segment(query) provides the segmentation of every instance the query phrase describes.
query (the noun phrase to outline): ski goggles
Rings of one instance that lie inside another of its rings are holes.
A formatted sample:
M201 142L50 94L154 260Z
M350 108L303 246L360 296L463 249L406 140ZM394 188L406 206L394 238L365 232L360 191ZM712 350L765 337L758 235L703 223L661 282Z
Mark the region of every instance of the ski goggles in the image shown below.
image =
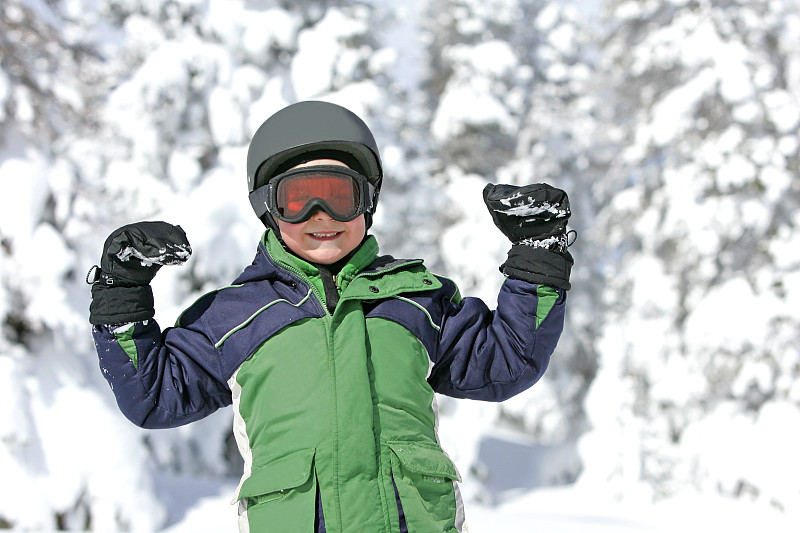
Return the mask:
M263 214L268 212L277 219L289 223L298 223L309 219L317 209L323 210L335 220L343 222L351 221L366 212L371 212L374 204L375 187L361 174L345 167L321 165L293 169L271 178L266 185L251 193L251 202L255 206L257 202Z

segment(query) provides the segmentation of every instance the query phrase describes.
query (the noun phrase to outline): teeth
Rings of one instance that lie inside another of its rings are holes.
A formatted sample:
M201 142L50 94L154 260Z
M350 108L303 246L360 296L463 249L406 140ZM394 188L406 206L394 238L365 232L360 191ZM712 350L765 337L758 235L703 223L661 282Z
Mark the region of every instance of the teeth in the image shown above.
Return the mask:
M312 236L320 238L325 238L332 237L338 234L338 232L332 232L328 233L311 233Z

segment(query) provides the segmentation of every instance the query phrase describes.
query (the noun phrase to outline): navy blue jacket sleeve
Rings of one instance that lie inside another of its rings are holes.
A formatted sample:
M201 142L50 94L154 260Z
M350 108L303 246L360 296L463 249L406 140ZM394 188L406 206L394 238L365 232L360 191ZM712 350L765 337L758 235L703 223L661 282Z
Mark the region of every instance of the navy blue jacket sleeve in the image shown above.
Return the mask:
M508 278L500 289L496 310L490 310L482 300L476 298L452 299L445 301L437 348L432 356L433 364L429 381L435 391L453 397L492 401L503 401L529 388L543 375L563 329L567 293L562 290Z
M151 428L163 428L180 426L202 418L232 402L219 350L201 332L183 328L168 328L163 334L155 320L133 324L130 328L115 330L107 326L93 327L93 333L102 372L114 392L119 408L127 418L140 427Z

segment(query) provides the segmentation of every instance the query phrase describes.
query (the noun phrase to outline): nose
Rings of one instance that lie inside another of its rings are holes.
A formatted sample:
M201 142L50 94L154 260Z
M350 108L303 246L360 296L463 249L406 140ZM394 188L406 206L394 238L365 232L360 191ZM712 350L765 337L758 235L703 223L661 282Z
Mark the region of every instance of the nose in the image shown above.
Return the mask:
M324 220L322 221L332 220L332 217L330 215L320 208L317 208L310 217L316 220Z

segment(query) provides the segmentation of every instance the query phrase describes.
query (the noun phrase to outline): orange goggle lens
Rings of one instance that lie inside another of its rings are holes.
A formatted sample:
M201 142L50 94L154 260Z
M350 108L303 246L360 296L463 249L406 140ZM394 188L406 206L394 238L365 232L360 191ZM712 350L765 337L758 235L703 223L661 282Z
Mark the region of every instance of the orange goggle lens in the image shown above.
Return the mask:
M314 200L320 200L333 212L328 213L335 217L344 219L352 217L358 212L360 204L360 196L358 183L350 176L337 174L319 173L305 174L285 177L277 183L276 198L276 206L280 214L287 219L293 219L299 217Z

